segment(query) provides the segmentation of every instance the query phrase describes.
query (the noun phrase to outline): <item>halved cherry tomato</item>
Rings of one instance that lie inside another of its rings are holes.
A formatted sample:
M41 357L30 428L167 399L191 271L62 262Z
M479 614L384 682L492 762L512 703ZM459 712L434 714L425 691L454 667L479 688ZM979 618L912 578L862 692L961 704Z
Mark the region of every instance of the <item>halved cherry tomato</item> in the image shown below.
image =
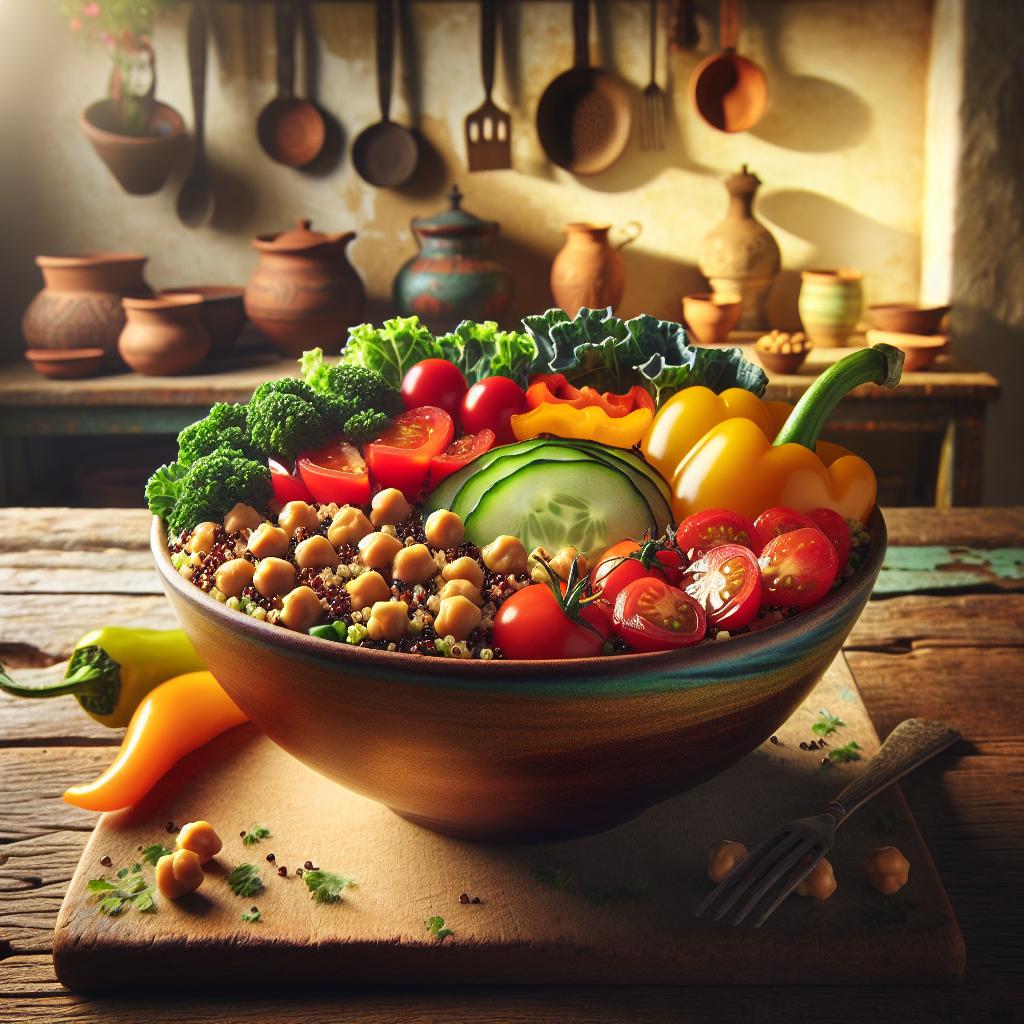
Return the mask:
M511 444L517 442L511 426L511 416L531 411L524 392L512 379L500 376L486 377L472 386L463 398L459 411L459 419L466 433L478 433L484 429L493 430L498 445Z
M761 607L792 607L807 608L823 598L831 589L838 571L838 557L832 542L814 526L782 534L768 541L759 559L762 582Z
M653 577L635 580L619 593L614 606L614 625L617 635L637 651L646 652L670 650L695 644L704 638L706 630L706 615L700 604L687 594Z
M683 556L673 549L663 548L652 551L654 562L645 566L640 557L643 545L631 540L625 540L614 545L603 554L590 572L591 589L595 593L599 593L610 602L614 602L620 591L631 582L651 575L673 585L677 584L683 572Z
M767 510L755 521L752 548L759 556L763 551L765 545L775 537L801 529L811 528L815 525L805 516L788 507L775 507Z
M365 458L374 477L385 488L398 488L410 503L416 500L427 479L432 459L443 452L452 441L454 430L452 418L443 409L432 406L424 406L398 414L378 437L364 448Z
M353 504L362 505L370 502L370 483L366 464L355 447L342 439L334 439L318 450L300 453L297 458L297 466L303 482L315 500L321 503Z
M845 520L840 514L829 508L814 509L807 513L807 518L831 540L837 551L838 563L837 574L843 573L848 563L851 547L850 530Z
M407 410L428 406L438 407L445 410L456 421L458 417L459 407L468 389L466 378L455 364L446 359L430 358L415 364L406 372L401 385L402 400Z
M442 480L455 471L463 467L473 460L493 447L495 440L494 432L487 428L474 435L468 434L452 442L442 454L434 456L430 464L428 489L433 490Z
M741 545L719 545L707 552L701 559L690 566L685 576L683 585L685 592L696 600L705 609L708 624L726 630L736 630L748 625L760 611L762 586L760 570L756 556L749 548Z
M274 500L282 505L292 501L300 500L309 503L315 500L313 495L299 476L292 472L283 464L270 457L268 461L272 477L272 484L274 495Z
M754 524L743 515L726 509L708 509L691 515L681 523L677 530L676 539L679 548L693 559L698 558L716 546L726 544L739 544L758 552L754 545Z
M611 635L611 624L606 612L596 607L588 606L581 609L581 616L595 628L596 632L570 619L559 606L550 588L542 584L532 584L516 592L504 601L495 616L493 630L494 643L500 647L506 658L528 660L579 658L593 657L601 654L605 643Z

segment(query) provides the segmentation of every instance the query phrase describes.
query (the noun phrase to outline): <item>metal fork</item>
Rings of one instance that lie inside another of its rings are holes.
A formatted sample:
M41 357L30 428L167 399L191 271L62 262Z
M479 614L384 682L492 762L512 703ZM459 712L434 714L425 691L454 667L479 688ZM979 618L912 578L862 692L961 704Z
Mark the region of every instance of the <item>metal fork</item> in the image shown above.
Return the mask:
M748 897L733 922L737 926L767 897L771 902L755 923L758 928L810 873L832 846L838 826L859 807L890 785L960 739L958 731L938 722L922 719L907 719L894 729L861 775L841 792L818 816L793 821L783 825L757 845L744 860L737 864L695 912L698 917L721 900L713 920L721 920L744 896ZM808 855L811 860L806 864L800 863Z
M650 66L651 81L642 94L640 137L641 150L646 151L664 149L665 94L656 82L657 14L657 0L650 0Z

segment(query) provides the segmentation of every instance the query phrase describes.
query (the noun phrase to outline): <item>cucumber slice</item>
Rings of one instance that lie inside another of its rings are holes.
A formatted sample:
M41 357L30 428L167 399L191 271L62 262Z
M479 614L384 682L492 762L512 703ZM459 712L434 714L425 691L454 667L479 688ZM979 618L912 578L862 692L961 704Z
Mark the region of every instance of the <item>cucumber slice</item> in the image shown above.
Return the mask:
M428 496L424 504L424 517L439 509L450 509L457 493L464 484L478 472L492 464L496 460L505 456L522 454L545 443L543 439L532 439L518 444L500 446L484 453L461 469L445 478Z
M658 471L642 458L629 449L614 448L594 441L578 439L572 439L562 443L614 458L625 463L635 470L644 474L659 490L667 505L671 506L673 495L670 485Z
M592 563L611 545L627 538L641 539L647 531L656 529L656 523L646 499L627 474L600 461L591 460L575 462L541 460L533 461L496 483L482 495L465 523L467 539L481 547L503 534L519 537L528 551L539 545L553 553L569 543L585 554Z

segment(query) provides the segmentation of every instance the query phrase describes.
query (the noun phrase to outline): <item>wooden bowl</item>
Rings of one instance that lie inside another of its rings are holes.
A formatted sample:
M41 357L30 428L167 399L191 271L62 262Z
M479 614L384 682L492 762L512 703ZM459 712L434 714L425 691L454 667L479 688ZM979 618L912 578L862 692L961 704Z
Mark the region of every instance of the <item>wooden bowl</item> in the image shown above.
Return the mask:
M26 359L31 362L35 370L43 376L53 379L79 379L95 376L100 371L107 352L101 348L74 348L72 349L28 349L25 353Z
M210 337L209 355L220 355L230 350L239 336L247 320L244 304L245 288L234 286L211 286L179 287L164 290L159 295L198 294L204 299L199 310L199 316Z
M877 507L868 522L873 541L868 558L854 577L815 608L773 627L720 642L679 651L566 661L462 661L369 650L295 633L231 610L183 579L172 566L162 519L154 518L150 542L161 582L182 628L229 695L269 738L312 769L355 792L382 803L407 820L452 837L501 842L554 841L602 832L720 773L765 741L797 708L834 659L870 596L887 547L885 524Z
M895 346L905 352L904 372L914 372L926 370L938 355L947 351L949 347L949 338L945 335L926 336L922 335L878 330L870 330L865 333L869 345L885 343Z
M942 319L951 307L947 305L943 306L926 307L914 304L872 305L868 310L871 321L877 329L892 332L917 335L934 335Z

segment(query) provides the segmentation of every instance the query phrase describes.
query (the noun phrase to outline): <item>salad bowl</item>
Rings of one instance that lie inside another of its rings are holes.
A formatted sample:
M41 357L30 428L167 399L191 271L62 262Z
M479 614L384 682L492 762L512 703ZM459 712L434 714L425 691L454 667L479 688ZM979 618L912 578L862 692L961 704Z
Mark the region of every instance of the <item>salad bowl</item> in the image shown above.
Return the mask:
M836 656L871 594L887 548L885 523L877 507L870 518L871 549L857 573L815 607L760 631L677 651L568 660L481 662L366 649L299 634L231 610L183 579L172 565L162 519L154 517L150 542L162 584L182 627L204 661L241 710L276 744L318 773L359 794L382 803L407 820L451 837L509 843L555 841L598 833L628 821L649 808L719 774L768 739L802 702Z

